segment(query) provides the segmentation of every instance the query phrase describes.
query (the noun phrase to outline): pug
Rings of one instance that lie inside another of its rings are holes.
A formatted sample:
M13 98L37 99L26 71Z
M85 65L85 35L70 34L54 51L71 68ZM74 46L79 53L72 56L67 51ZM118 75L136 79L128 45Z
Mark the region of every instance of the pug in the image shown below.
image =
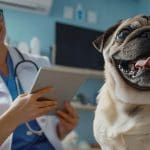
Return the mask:
M97 97L98 103L95 113L94 122L94 135L97 141L100 145L103 150L150 150L150 16L145 16L140 15L122 21L110 28L101 36L96 39L93 43L95 47L98 51L102 52L105 62L105 82L99 93Z

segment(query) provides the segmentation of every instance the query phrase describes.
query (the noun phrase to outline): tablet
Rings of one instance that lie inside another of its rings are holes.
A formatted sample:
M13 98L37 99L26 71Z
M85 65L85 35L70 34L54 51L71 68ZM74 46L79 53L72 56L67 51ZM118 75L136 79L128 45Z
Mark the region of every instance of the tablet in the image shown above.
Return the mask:
M31 93L33 93L43 88L47 87L51 87L55 88L51 90L48 94L44 95L45 98L57 100L58 102L58 108L60 108L62 107L62 103L66 100L71 101L76 94L79 90L80 86L88 79L99 79L103 78L103 73L102 73L99 71L91 71L87 69L80 69L67 67L51 66L53 67L45 68L40 68L37 74L29 91ZM54 114L55 110L49 113L50 114Z
M88 75L81 72L76 71L72 70L62 69L55 67L51 67L53 68L40 68L37 74L32 86L31 85L30 93L33 93L39 90L40 89L47 87L51 87L51 85L54 89L44 96L45 98L57 100L58 102L58 107L61 107L64 100L66 100L71 101L73 97L76 93L82 84L83 83L84 83L88 76Z

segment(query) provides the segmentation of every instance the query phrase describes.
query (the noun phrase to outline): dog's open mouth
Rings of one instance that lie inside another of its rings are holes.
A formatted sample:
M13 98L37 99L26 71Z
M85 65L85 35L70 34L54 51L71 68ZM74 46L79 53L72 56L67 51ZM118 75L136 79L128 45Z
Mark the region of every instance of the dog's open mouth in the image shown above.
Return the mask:
M115 60L114 58L116 66L118 70L121 75L128 83L129 84L134 87L141 90L150 90L150 52L149 54L145 54L145 57L144 55L139 57L134 60L127 61L125 60Z

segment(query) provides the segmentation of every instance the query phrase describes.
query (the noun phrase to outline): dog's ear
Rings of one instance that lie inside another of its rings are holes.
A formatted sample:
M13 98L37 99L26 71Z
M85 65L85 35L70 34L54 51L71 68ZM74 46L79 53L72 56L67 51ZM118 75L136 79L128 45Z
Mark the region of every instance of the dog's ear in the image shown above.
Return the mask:
M111 27L105 32L95 40L93 42L94 47L100 52L102 52L105 44L108 38L111 36L121 23L123 21L119 21L117 24Z

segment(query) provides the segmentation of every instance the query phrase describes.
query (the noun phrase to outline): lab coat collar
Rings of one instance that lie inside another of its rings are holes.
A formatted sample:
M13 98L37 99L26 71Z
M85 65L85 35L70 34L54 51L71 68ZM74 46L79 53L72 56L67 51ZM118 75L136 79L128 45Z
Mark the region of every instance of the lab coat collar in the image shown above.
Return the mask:
M15 68L15 67L20 60L21 62L21 59L16 50L14 49L16 48L8 47L8 50L10 55L12 59L14 68Z
M21 68L23 69L19 69L19 74L17 71L18 75L17 73L17 79L19 79L19 83L20 81L22 87L25 93L26 92L30 92L31 84L32 84L37 73L37 71L34 67L33 69L33 65L31 65L28 63L22 63L21 66L22 64ZM15 48L8 48L9 50L10 55L12 59L14 68L15 68L17 64L21 61L22 61L22 59L18 53ZM24 57L25 57L23 53L22 55Z
M2 93L3 94L6 96L6 95L9 97L10 100L11 98L12 97L7 95L11 95L10 94L10 93L6 85L5 84L5 83L0 75L0 97ZM8 101L11 102L13 100Z
M6 85L5 85L5 83L0 75L0 95L2 95L2 97L5 96L7 98L4 100L5 102L3 102L9 104L8 106L10 105L11 102L12 102L12 98L11 95ZM3 99L1 99L1 103L3 103L2 101L3 101ZM0 112L3 112L3 110L0 110ZM8 97L8 98L7 97ZM6 101L7 101L7 102ZM2 108L1 108L2 109ZM6 108L5 108L6 109Z
M30 78L29 79L30 74L32 74L31 77L32 77L36 74L35 73L33 74L34 73L29 71L31 70L26 70L25 69L26 73L25 75L24 72L18 76L18 77L20 82L21 82L22 87L25 92L27 92L29 89L30 84L31 86L31 81L27 82L26 81L30 79L33 80L32 78ZM12 98L10 93L1 76L0 77L0 96L3 97L3 96L8 97L7 99L7 103L11 104L10 103L12 102ZM8 50L13 62L13 66L15 69L15 67L18 63L19 61L20 63L21 59L16 50L13 48L8 47ZM2 97L1 100L0 102L2 102ZM6 104L6 100L5 98L5 102ZM23 77L21 78L19 78L19 77ZM28 78L28 79L25 78L29 77ZM1 110L0 112L2 112Z
M12 102L12 98L8 89L6 85L5 84L5 83L2 78L1 76L0 79L0 107L1 105L0 110L0 115L6 111L8 109Z

